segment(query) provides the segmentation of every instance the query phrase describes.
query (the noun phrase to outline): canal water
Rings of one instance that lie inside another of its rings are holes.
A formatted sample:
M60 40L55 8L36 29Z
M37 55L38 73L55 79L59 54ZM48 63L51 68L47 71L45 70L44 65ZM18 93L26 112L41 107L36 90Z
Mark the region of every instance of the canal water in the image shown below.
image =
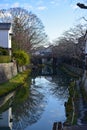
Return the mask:
M52 130L53 124L55 122L60 122L58 121L64 122L66 119L66 115L64 103L68 100L68 86L70 81L71 81L70 77L68 77L63 73L60 71L59 70L56 74L56 75L51 73L51 74L46 73L42 75L39 74L39 75L32 76L32 78L28 80L30 80L26 91L22 89L17 90L18 95L15 94L16 98L13 98L11 99L9 104L13 104L9 106L12 108L12 119L13 117L12 126L12 130ZM21 93L22 90L22 95Z

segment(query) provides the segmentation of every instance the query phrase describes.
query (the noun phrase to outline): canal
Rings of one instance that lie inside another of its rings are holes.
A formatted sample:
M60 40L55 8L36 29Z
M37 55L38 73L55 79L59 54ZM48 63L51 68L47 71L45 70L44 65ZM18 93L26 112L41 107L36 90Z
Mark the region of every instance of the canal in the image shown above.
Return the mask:
M39 75L35 75L35 78L34 75L30 78L29 77L29 82L26 90L22 88L18 89L15 95L10 99L8 104L12 104L8 106L10 106L12 110L12 130L52 130L53 124L55 122L62 121L60 122L65 122L66 118L66 115L64 103L68 100L68 86L71 80L71 78L66 75L62 72L58 70L56 74L50 74L46 73L42 75L42 74L39 73ZM4 109L3 110L2 114L6 111L8 110ZM7 107L8 109L10 108L8 107ZM4 119L4 116L3 117Z

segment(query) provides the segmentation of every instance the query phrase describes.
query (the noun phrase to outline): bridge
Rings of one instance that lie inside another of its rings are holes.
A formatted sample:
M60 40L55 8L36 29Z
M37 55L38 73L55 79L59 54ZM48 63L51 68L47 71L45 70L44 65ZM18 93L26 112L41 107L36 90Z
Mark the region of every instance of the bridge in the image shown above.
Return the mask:
M31 60L34 65L41 64L46 64L57 65L58 59L57 57L52 55L53 54L48 55L41 55L35 56L34 54Z

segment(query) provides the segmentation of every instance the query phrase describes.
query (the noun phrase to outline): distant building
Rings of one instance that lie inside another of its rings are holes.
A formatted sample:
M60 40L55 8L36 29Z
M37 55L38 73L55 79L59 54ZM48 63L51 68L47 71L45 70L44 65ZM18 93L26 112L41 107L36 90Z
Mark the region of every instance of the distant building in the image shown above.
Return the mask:
M53 46L46 47L42 46L44 47L40 47L35 50L33 54L33 55L46 56L52 55L52 50Z
M11 23L0 23L0 47L5 48L9 50L9 55L11 55L11 47L12 49L11 45L11 41L12 29Z

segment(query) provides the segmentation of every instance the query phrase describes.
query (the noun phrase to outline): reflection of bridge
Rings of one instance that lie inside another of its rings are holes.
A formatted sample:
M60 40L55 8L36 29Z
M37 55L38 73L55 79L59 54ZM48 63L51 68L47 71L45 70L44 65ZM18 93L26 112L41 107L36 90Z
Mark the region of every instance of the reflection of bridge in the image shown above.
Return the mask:
M44 55L40 56L42 55L34 56L33 57L32 62L35 64L45 64L56 65L57 63L57 57L55 57L51 54L52 55L46 55L42 56Z
M42 66L44 67L36 67L32 68L32 77L35 78L37 76L49 76L56 75L57 71L56 72L56 67L54 67L47 65Z

